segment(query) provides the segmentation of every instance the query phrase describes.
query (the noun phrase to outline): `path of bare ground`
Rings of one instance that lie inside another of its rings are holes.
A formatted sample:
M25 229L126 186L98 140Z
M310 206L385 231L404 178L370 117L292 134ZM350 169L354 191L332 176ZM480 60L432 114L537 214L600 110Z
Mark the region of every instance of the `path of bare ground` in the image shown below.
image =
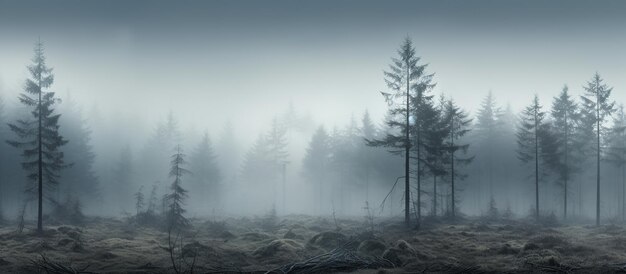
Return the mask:
M276 273L291 272L304 272L355 271L363 273L404 273L408 272L447 273L534 273L546 272L615 273L626 270L626 227L614 225L594 226L546 226L534 224L530 221L486 222L477 219L460 221L456 224L432 221L419 231L405 229L400 219L377 219L373 232L363 219L340 219L336 225L332 218L293 215L282 218L263 217L255 218L227 218L216 221L194 220L194 230L183 239L184 245L180 253L187 258L196 258L195 272L263 272L272 270ZM93 218L83 226L47 226L44 237L37 237L27 230L18 235L13 225L0 228L0 273L35 273L42 270L34 267L33 262L41 259L43 254L49 261L66 266L97 273L172 273L166 233L158 229L133 226L122 220Z

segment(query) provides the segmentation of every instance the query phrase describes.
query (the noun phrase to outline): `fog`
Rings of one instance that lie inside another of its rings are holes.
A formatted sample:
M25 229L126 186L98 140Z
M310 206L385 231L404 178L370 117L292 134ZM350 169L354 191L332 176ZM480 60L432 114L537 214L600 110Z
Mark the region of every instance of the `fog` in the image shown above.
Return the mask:
M463 3L448 1L398 1L391 3L363 1L320 1L295 3L291 1L190 1L182 3L155 1L18 1L2 1L0 12L0 93L4 101L4 124L19 118L27 109L18 102L37 40L44 41L47 64L54 68L55 81L51 88L63 101L58 106L62 133L72 115L77 115L90 139L85 142L95 157L91 168L98 182L97 189L82 201L88 214L114 216L134 212L133 195L142 185L145 193L158 181L160 196L170 183L167 162L179 143L190 158L197 149L204 133L209 135L221 176L219 194L210 203L192 189L189 205L192 216L263 214L275 206L280 214L296 213L362 215L365 199L378 206L403 170L403 157L379 153L384 171L371 178L371 194L364 195L361 171L325 180L322 200L313 197L319 186L306 180L302 166L311 138L321 124L329 134L346 135L353 119L359 129L366 109L376 125L382 127L388 107L379 91L389 91L382 76L403 40L410 36L429 73L435 73L432 95L446 94L474 118L482 100L490 90L503 110L508 104L515 118L537 93L546 110L566 83L575 99L583 93L583 86L598 71L613 89L612 100L626 102L626 71L624 2L607 0L600 5L586 1L512 1L479 1ZM297 119L298 125L287 129L285 189L280 175L269 182L244 182L241 172L258 136L270 133L273 119L283 124L287 118ZM514 133L508 134L510 152L502 154L517 168L509 182L499 184L499 204L509 200L506 195L515 196L514 211L526 214L531 205L533 188L516 161ZM11 190L2 194L5 214L11 215L20 207L19 185L26 180L19 170L19 151L4 144L1 149L5 160L2 182ZM482 179L478 170L481 154L476 143L470 143L470 152L478 158L468 170L461 211L471 215L484 214L490 197L471 186ZM177 137L158 144L157 129L171 118ZM119 185L119 167L125 150L133 171L125 185ZM402 191L397 189L387 210L393 215L402 215ZM559 203L549 195L543 197L549 204L545 212L559 211ZM339 190L335 183L347 180L360 182ZM3 126L3 139L15 138L8 128ZM592 216L591 193L589 208L580 213ZM521 195L506 194L519 187ZM233 135L224 135L229 124ZM193 174L182 180L193 183ZM545 188L554 188L546 181Z

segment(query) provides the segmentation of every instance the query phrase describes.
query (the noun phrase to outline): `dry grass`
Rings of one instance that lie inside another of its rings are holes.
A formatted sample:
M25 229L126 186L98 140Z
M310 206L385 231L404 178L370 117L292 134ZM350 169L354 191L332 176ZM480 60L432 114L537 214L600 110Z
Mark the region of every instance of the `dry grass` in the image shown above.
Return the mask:
M373 234L370 226L360 218L338 220L339 232L331 217L325 218L296 215L278 219L273 227L264 226L265 218L225 218L218 221L194 220L194 230L181 252L186 256L197 256L197 271L204 272L244 271L264 271L276 269L332 252L335 248L343 247L350 252L345 262L333 261L330 265L352 270L351 265L369 265L357 263L360 257L374 262L381 257L397 266L392 268L384 264L368 264L373 267L385 266L387 273L417 272L474 273L492 272L496 273L545 271L568 272L616 272L626 265L626 227L619 225L545 227L528 222L486 223L468 220L456 224L436 223L420 231L406 230L397 219L377 220ZM43 236L36 236L27 230L21 234L15 233L15 226L0 228L0 273L34 272L33 261L40 260L43 253L49 261L59 265L94 272L143 272L156 273L170 270L167 247L167 233L154 228L138 227L131 229L122 220L106 219L91 219L83 226L49 226ZM361 269L356 271L377 273L373 270Z

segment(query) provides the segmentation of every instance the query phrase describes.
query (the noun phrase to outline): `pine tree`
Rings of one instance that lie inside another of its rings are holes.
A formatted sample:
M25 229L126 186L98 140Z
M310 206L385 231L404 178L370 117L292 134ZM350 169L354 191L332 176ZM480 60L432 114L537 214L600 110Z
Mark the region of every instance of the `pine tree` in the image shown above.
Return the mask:
M266 181L270 179L273 171L270 168L270 163L268 157L268 142L266 136L260 133L255 142L245 155L241 171L242 179L249 183L257 183Z
M597 171L596 175L596 225L600 225L600 188L601 180L600 176L601 172L601 156L602 152L601 147L602 135L602 126L606 121L606 117L611 115L615 108L615 102L610 100L612 89L602 82L604 81L597 72L592 79L587 84L584 88L586 92L584 96L581 96L583 103L583 107L589 116L595 123L595 147Z
M134 195L136 203L135 204L136 211L136 215L139 215L143 211L145 204L144 196L143 191L143 184Z
M217 158L214 152L212 143L207 132L205 133L201 141L194 152L191 157L191 168L198 192L205 200L210 200L215 206L218 201L216 201L219 197L219 185L221 181L221 174L216 160Z
M369 197L370 181L372 170L375 164L374 148L366 145L368 140L374 139L378 134L377 129L371 119L369 112L366 110L361 120L361 126L359 130L361 139L359 145L358 158L354 160L357 161L360 168L359 172L361 180L365 181L365 201L369 201Z
M502 113L501 109L496 105L495 98L490 90L488 94L483 100L477 115L476 123L474 131L476 136L480 139L479 144L479 149L482 153L478 156L481 162L486 165L486 171L488 178L489 195L493 197L494 157L495 149L494 144L500 133L500 123L499 118L501 117Z
M446 143L445 145L448 150L449 159L450 191L451 196L450 200L451 204L451 217L456 217L457 198L456 194L458 190L456 183L456 178L463 179L467 176L458 171L458 166L464 166L469 164L473 159L473 157L460 157L460 154L466 154L470 145L461 143L462 138L466 136L470 131L470 127L472 120L466 112L456 105L453 99L451 99L446 102L445 109L445 116L444 120L448 125L449 129Z
M437 106L430 102L430 98L422 100L421 106L416 106L416 122L413 130L420 133L413 134L416 136L415 140L414 147L417 152L415 157L417 165L416 165L418 181L417 194L418 199L416 208L420 210L421 190L421 184L420 179L425 174L432 176L433 181L432 204L432 213L435 217L437 213L438 199L439 195L437 189L438 183L437 179L440 179L447 175L447 160L450 158L446 156L448 149L445 145L445 139L449 132L449 125L445 120L444 114L445 106L445 97L441 95L439 103ZM420 212L416 212L419 218Z
M303 160L302 173L304 177L309 183L318 184L319 188L319 198L320 214L322 204L323 184L327 179L330 162L331 152L329 136L323 126L320 126L312 137Z
M28 68L32 78L26 79L25 92L20 95L19 99L22 104L33 108L32 113L34 120L25 120L21 119L9 125L10 129L18 135L19 141L6 141L11 145L17 148L23 148L23 156L25 160L21 165L28 173L28 179L38 184L26 188L30 193L37 191L38 209L37 231L41 234L43 230L43 207L44 187L54 187L58 185L59 171L66 166L63 160L63 153L59 149L68 142L59 133L59 122L60 114L54 114L54 106L59 100L55 98L55 92L46 91L52 84L54 80L52 69L47 67L45 60L43 43L39 41L35 46L33 62Z
M169 163L167 161L170 155L164 148L174 147L178 144L182 143L182 135L180 131L178 120L172 111L169 111L166 117L158 123L153 135L144 148L141 158L140 164L137 166L138 172L144 176L146 181L160 181L167 176L166 170L168 170ZM166 189L163 185L161 189Z
M289 161L288 160L289 154L287 148L288 145L285 125L281 124L277 118L273 118L270 130L267 135L267 159L269 160L270 178L273 183L273 187L274 203L277 203L278 194L277 193L277 187L279 178L283 177L283 195L287 187L284 184L284 170L286 165Z
M60 129L61 134L72 141L62 148L65 159L73 165L62 170L60 174L63 182L60 192L69 196L78 197L91 200L99 196L99 180L95 173L94 168L95 155L91 143L91 132L83 115L82 111L74 100L68 95L65 99L60 111L64 114L64 119L60 121L61 128Z
M612 163L619 171L621 179L621 205L618 205L618 208L621 208L622 216L622 221L626 220L626 114L624 110L624 106L620 104L613 118L613 124L608 135L608 139L609 147L607 153L607 160Z
M219 163L219 168L221 172L224 181L231 182L235 180L240 170L240 163L241 153L236 141L236 136L232 124L228 122L224 124L224 125L219 137L218 144L216 147L216 151L220 158Z
M534 165L535 191L535 217L539 219L539 195L540 163L543 159L541 149L547 133L546 125L544 121L546 114L542 109L537 95L535 95L531 104L525 108L520 117L520 122L517 133L518 153L518 157L524 164L533 163Z
M186 169L184 167L187 163L184 158L186 157L179 144L176 148L176 153L171 156L171 168L169 173L170 177L174 179L170 187L171 193L166 195L165 198L168 208L167 215L167 223L169 231L187 228L190 226L190 221L183 215L186 211L183 207L188 196L187 192L182 185L182 177L186 174L191 173Z
M555 144L554 155L550 156L549 166L557 175L559 183L563 190L563 218L566 219L567 215L569 184L573 176L579 169L578 164L581 160L580 153L576 153L582 145L576 131L580 118L578 110L578 106L568 93L568 87L564 86L559 96L554 98L551 113L553 134L554 132Z
M385 81L392 93L381 92L389 106L389 115L386 123L392 130L385 136L380 139L374 140L368 140L368 145L387 147L391 149L390 153L399 154L403 152L405 161L404 173L405 189L404 187L405 217L406 226L410 225L410 205L411 201L410 190L410 157L412 142L410 125L411 116L415 115L415 111L414 106L419 106L424 98L424 92L433 86L429 83L433 76L425 73L426 64L417 65L421 58L416 56L415 49L411 40L407 37L398 51L398 58L392 58L392 63L389 67L389 71L384 71ZM420 184L419 179L421 172L418 167L417 171L418 173L418 201L420 198ZM418 209L418 224L419 222L421 209ZM420 140L419 136L415 139Z

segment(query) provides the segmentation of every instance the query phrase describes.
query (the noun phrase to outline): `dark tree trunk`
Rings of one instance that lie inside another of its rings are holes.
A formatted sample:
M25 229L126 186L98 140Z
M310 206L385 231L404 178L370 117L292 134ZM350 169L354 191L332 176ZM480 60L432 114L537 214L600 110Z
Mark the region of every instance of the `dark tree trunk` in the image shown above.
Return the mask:
M41 78L39 75L38 83L39 87L39 91L38 110L38 210L37 231L39 234L43 234L43 226L42 222L43 216L43 210L42 206L43 200L43 169L42 136L42 97Z
M407 74L406 99L406 113L405 144L405 222L407 226L410 226L410 178L409 174L410 162L409 158L410 156L410 132L409 128L410 104L410 94L409 77L410 75L409 64L407 60Z
M600 118L599 101L598 96L599 98L599 92L596 98L596 109L597 139L597 188L596 215L596 225L600 225L600 151Z

